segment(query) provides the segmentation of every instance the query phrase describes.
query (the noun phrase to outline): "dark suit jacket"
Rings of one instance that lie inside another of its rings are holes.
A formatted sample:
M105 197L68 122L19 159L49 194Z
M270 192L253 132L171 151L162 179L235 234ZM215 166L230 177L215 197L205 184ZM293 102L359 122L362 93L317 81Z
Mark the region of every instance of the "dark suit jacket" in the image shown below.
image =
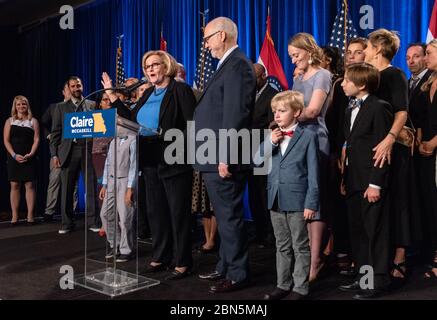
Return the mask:
M196 133L202 129L210 129L214 131L216 139L214 142L217 156L213 163L201 164L197 163L197 158L194 167L197 171L207 172L218 172L218 163L222 162L229 165L229 171L237 171L247 168L241 164L242 143L238 143L239 158L238 163L234 164L230 163L230 155L228 150L226 159L223 151L219 153L219 129L235 129L238 131L244 128L250 129L250 125L254 106L256 91L256 80L253 68L252 63L239 48L236 48L223 62L219 68L213 75L200 98L196 109L194 115ZM196 142L196 151L201 145L205 142Z
M60 102L58 103L54 103L49 105L49 106L44 113L41 118L41 122L43 129L44 137L47 138L51 132L52 128L52 122L54 111L58 104L60 104L64 102Z
M159 122L159 135L152 137L141 137L139 154L141 167L148 166L157 166L160 177L168 177L192 170L192 166L187 164L186 147L185 154L180 156L185 159L185 164L178 164L168 165L164 160L164 154L165 148L172 142L164 142L164 136L167 130L172 129L178 129L186 133L187 125L187 121L192 121L196 100L193 91L187 84L172 79L169 84L160 107ZM121 116L131 120L137 123L137 115L142 106L146 103L150 96L154 91L154 86L145 91L132 110L129 110L120 100L116 100L112 105L117 108L117 113ZM183 138L186 139L186 134Z
M386 137L392 125L393 117L390 113L391 107L387 102L379 99L375 96L369 95L360 108L351 131L350 132L351 114L351 109L347 109L345 119L345 125L344 129L347 145L346 154L348 161L346 168L345 176L346 190L349 195L359 191L364 191L368 188L369 184L377 185L385 189L388 184L388 168L387 161L383 168L375 167L373 158L374 154L373 148Z
M268 176L267 193L268 191L268 208L273 209L275 199L277 199L280 210L289 211L304 211L304 209L310 209L316 211L319 209L319 184L318 147L317 134L301 125L298 125L283 155L281 153L279 145L272 147L272 168ZM264 143L271 143L270 135Z
M52 120L52 128L50 144L50 152L52 157L56 155L59 159L62 167L63 167L70 153L73 141L72 139L63 139L63 130L64 114L74 112L76 111L76 107L74 103L70 100L59 104L54 109ZM83 105L83 111L90 111L95 109L95 103L90 100L86 100ZM89 143L90 151L92 147L92 143Z
M279 92L268 84L261 94L258 99L255 103L255 107L252 116L252 121L251 125L252 129L265 129L269 128L269 124L273 121L274 118L271 107L271 101L274 96Z
M432 73L432 71L428 70L413 90L409 90L409 114L415 128L419 127L419 123L421 115L424 111L423 100L421 96L421 95L425 94L420 90L420 88L424 82L426 82ZM409 126L410 125L407 120L407 125Z

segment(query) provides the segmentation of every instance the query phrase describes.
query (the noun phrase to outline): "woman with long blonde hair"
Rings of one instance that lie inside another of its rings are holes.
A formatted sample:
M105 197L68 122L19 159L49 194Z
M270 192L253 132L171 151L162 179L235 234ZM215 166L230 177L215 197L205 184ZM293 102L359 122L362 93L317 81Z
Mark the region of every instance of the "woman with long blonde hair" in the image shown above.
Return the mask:
M308 223L311 252L311 265L309 279L312 281L316 280L325 263L323 258L322 251L325 245L323 240L326 239L327 197L328 178L327 173L329 169L329 157L330 153L328 137L328 132L325 121L325 116L328 104L327 98L332 86L332 74L321 67L324 58L323 51L317 44L313 36L307 33L298 33L289 40L288 47L288 52L293 64L300 71L294 80L293 90L301 92L304 96L305 107L298 120L309 129L317 133L319 146L320 186L320 208L315 218Z
M36 180L37 170L35 156L39 143L39 122L33 117L28 99L21 95L14 98L11 111L11 116L6 122L4 126L4 144L8 153L7 162L8 176L11 186L10 200L11 204L12 214L11 225L17 224L19 216L20 192L21 185L24 183L26 192L25 194L27 206L27 221L30 225L34 223L34 212L36 197L34 182Z
M423 203L424 207L424 215L427 228L426 232L430 241L428 246L431 250L431 267L425 274L425 278L433 279L437 281L437 151L437 56L437 39L433 39L427 46L425 59L426 67L434 72L421 88L424 100L424 105L420 127L421 134L419 138L419 152L422 157L420 169L420 178L425 187L423 189L424 195L423 199L428 199Z

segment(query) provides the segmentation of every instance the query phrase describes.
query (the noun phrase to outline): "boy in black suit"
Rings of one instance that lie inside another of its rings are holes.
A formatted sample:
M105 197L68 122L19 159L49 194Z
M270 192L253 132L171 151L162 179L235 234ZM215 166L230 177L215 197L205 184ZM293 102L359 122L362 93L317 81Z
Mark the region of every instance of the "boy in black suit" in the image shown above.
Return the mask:
M340 290L357 292L354 299L364 299L373 298L381 294L382 290L389 285L389 227L387 205L387 181L389 168L386 162L382 168L374 166L374 148L388 133L392 124L391 106L373 95L379 85L379 71L371 65L366 63L360 63L347 66L342 86L346 96L355 98L351 99L345 117L345 142L343 147L345 152L344 167L344 177L342 185L342 193L346 195L351 239L352 254L357 268L364 276L359 275L351 284L341 286Z

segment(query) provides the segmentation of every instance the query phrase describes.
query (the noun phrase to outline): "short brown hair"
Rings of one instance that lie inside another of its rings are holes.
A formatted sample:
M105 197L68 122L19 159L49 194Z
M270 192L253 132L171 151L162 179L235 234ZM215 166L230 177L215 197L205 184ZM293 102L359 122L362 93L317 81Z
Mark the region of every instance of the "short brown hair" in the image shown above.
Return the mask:
M153 51L149 51L144 54L142 60L142 64L144 75L148 76L147 75L145 68L145 63L147 59L151 56L156 55L160 57L162 62L165 66L166 67L166 71L165 75L171 78L173 78L177 75L178 66L176 61L171 55L164 51L160 50L155 50Z
M271 107L273 111L274 112L278 107L283 106L289 108L294 112L298 111L302 111L304 107L304 96L301 92L289 90L278 93L272 99L271 103Z
M391 61L396 54L399 49L400 45L400 39L396 31L391 31L382 28L375 31L369 34L368 38L370 42L373 46L381 46L381 55Z
M372 65L368 63L362 62L364 63L355 63L348 66L347 65L345 73L348 79L358 87L365 86L366 90L370 93L375 93L379 86L380 78L380 74L377 68Z
M357 43L361 45L362 45L363 49L366 49L367 47L367 39L362 37L356 37L358 38L354 38L350 40L347 44L348 47L353 44Z
M323 50L319 47L314 38L310 33L296 33L293 37L289 39L288 45L307 51L310 55L313 65L319 66L322 62L324 57Z

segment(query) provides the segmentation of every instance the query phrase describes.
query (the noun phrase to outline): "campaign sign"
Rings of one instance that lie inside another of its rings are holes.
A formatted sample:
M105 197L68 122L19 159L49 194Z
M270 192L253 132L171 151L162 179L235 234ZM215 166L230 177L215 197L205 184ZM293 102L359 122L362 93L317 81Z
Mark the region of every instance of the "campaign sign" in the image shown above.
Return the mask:
M116 128L116 109L108 109L106 110L102 110L83 112L68 113L64 115L63 134L63 139L72 139L106 137L114 137L116 133L115 126Z

